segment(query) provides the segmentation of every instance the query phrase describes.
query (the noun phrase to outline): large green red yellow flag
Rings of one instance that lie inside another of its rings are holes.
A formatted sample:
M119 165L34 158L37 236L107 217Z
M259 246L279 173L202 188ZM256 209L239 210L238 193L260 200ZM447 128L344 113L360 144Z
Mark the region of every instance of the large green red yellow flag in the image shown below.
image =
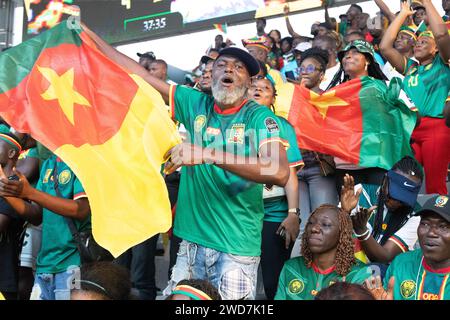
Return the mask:
M68 164L82 182L90 202L92 214L93 235L97 242L116 256L133 246L158 233L167 231L171 225L171 210L167 190L160 171L166 152L180 141L176 128L169 116L161 95L138 75L131 74L99 51L89 36L79 28L74 30L69 23L63 22L52 29L0 54L0 115L17 131L29 133Z
M416 122L416 112L410 108L399 98L400 90L400 82L395 79L388 86L382 81L367 77L362 77L344 83L328 91L321 94L314 93L303 86L288 84L279 89L276 108L278 114L287 118L290 123L295 127L299 148L317 151L323 153L333 155L363 167L377 167L389 169L399 160L406 155L412 155L410 144L410 138Z

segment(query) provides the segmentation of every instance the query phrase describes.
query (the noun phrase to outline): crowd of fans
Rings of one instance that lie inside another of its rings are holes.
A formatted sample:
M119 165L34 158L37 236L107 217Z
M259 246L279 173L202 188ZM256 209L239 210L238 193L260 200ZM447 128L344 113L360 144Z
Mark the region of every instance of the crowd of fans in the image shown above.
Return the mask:
M374 0L381 12L373 19L354 3L338 20L328 15L328 1L324 1L325 19L312 25L310 35L299 35L291 26L288 5L284 11L289 36L283 37L278 29L267 32L265 18L256 19L256 37L242 40L243 50L220 35L183 84L176 84L168 79L166 62L150 52L138 53L139 63L127 61L125 68L145 68L145 78L163 97L184 141L171 151L163 172L173 210L174 227L168 233L170 237L169 283L162 293L169 300L256 299L259 267L266 299L318 300L331 299L450 300L450 204L447 184L450 159L450 0L442 0L443 17L430 0L400 2L401 10L393 14L382 0ZM0 295L6 299L36 299L40 300L83 299L104 300L113 299L156 299L158 292L155 276L158 234L131 249L112 261L83 264L70 224L80 232L91 228L89 200L80 181L66 164L30 136L16 131L3 122L0 126ZM399 158L391 169L361 167L334 156L298 147L295 129L283 116L279 93L287 82L304 86L318 95L351 79L370 77L385 85L393 78L401 78L404 100L417 110L417 122L411 137L412 157ZM86 30L100 49L113 49L90 30ZM422 189L429 198L422 206L417 201ZM271 174L263 173L270 166ZM246 134L251 128L256 134Z

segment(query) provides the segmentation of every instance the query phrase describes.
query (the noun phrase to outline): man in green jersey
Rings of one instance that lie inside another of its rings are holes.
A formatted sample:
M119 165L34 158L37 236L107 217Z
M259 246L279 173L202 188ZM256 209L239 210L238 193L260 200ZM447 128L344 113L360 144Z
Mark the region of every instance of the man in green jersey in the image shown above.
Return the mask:
M100 49L128 70L139 75L158 91L171 108L172 117L186 127L187 135L185 142L173 148L168 154L169 159L165 171L169 174L183 165L175 221L174 234L183 239L169 285L163 293L169 294L180 280L188 278L206 279L216 286L224 299L251 299L255 297L257 272L261 247L261 232L264 213L261 184L285 186L290 174L285 150L279 134L280 125L274 114L268 108L246 99L250 78L259 73L259 64L248 52L234 47L222 49L213 65L212 78L212 97L196 90L181 86L172 86L152 76L134 61L113 48L84 25L85 30Z
M369 281L368 286L378 299L411 300L450 300L450 200L449 196L441 196L437 195L428 200L423 207L417 214L420 215L421 219L418 229L418 234L420 249L404 253L396 257L388 269L384 280L384 284L386 291L382 288L375 285L376 281Z
M281 138L279 121L269 109L245 98L250 84L250 77L259 73L259 63L247 52L237 48L224 48L212 66L212 97L196 90L181 86L171 86L145 73L144 79L160 92L170 107L172 117L186 127L187 135L185 142L171 149L165 171L169 174L183 165L173 234L183 239L169 284L164 293L169 294L180 280L188 278L206 279L216 286L224 299L250 299L255 298L257 272L261 248L261 235L264 212L262 197L263 184L285 186L289 176L289 167Z

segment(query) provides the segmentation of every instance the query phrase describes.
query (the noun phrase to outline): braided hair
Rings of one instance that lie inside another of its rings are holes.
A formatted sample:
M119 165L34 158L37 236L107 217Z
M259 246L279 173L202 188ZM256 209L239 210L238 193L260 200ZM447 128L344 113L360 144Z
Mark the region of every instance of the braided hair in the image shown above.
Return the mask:
M370 63L367 70L368 72L368 76L372 77L376 79L385 81L389 79L386 76L382 71L379 65L371 55L366 53L362 53L366 56L366 59L371 62ZM326 90L328 90L338 85L350 80L349 75L345 73L343 65L341 61L340 68L333 78Z
M352 239L352 224L351 219L348 214L347 214L335 205L325 204L322 205L312 212L308 220L309 221L313 215L320 211L327 210L332 210L336 212L338 216L339 226L339 237L335 259L336 272L341 276L345 276L350 272L351 268L355 263L354 250L354 243ZM305 260L308 268L310 268L313 260L313 255L309 247L306 232L304 232L302 238L301 253Z
M385 176L382 183L377 203L377 209L374 222L374 227L372 233L374 239L378 241L381 236L380 245L384 245L392 235L396 233L408 220L410 215L413 211L414 208L404 205L392 212L383 235L383 218L386 199L385 192L382 191L386 187L387 181L387 176ZM405 174L419 178L422 183L423 179L423 173L422 169L416 160L410 156L406 156L396 163L392 168L392 170L397 170Z

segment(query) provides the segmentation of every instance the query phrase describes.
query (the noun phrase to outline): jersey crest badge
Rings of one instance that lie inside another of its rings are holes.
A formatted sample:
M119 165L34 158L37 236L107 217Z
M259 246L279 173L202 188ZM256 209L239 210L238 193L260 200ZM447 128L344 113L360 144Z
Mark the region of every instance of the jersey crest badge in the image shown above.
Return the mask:
M58 179L59 184L67 184L71 178L71 172L68 170L64 170L59 174Z
M233 143L242 144L244 143L245 129L245 124L233 124L230 130L229 138L228 139L228 143Z
M289 293L293 294L297 294L301 293L304 289L304 283L302 280L298 279L294 279L289 283L288 287Z
M400 292L402 296L406 299L410 298L411 297L415 294L416 290L416 284L414 281L410 280L406 280L402 282L400 286Z

